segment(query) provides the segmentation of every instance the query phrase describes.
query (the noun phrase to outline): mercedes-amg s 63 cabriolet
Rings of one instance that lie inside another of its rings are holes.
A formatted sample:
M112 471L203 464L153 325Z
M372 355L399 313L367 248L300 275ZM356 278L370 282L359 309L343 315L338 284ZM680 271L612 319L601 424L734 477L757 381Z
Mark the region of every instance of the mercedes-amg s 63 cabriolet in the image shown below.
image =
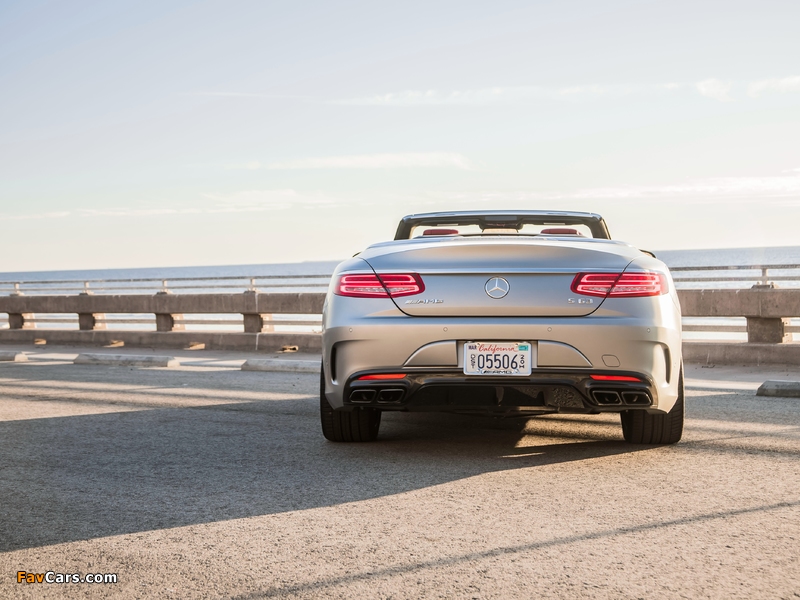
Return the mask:
M344 442L375 441L383 411L440 411L526 417L554 413L620 413L623 439L634 444L672 444L681 439L684 417L680 306L669 271L653 254L612 239L601 216L589 213L537 211L490 211L418 214L402 218L393 241L375 244L336 267L324 306L320 404L323 435L330 440Z

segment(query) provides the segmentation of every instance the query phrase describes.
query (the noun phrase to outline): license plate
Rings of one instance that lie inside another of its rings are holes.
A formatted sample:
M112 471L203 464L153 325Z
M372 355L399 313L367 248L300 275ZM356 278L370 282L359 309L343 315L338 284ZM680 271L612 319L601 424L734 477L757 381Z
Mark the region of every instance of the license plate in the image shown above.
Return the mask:
M531 344L527 342L466 342L464 346L464 374L469 375L516 376L531 375Z

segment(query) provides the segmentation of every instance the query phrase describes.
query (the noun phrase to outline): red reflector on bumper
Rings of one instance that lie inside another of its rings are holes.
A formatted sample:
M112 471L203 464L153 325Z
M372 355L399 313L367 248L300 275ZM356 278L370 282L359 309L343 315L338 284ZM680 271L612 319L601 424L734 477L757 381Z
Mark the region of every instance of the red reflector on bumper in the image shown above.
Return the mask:
M630 376L604 375L596 375L592 374L594 375L590 375L591 379L601 381L618 381L635 382L639 382L643 381L639 378Z
M402 373L394 373L392 374L375 374L365 375L358 378L358 380L392 380L403 379L406 375Z

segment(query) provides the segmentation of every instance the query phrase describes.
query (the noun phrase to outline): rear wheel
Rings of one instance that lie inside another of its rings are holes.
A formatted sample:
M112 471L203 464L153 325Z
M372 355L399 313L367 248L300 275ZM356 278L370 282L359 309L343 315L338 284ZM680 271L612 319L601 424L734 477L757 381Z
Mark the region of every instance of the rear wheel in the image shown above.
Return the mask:
M651 414L641 410L629 410L620 412L623 435L626 442L637 444L673 444L678 442L682 436L684 421L684 392L683 369L681 368L678 385L678 398L672 409L667 414Z
M325 395L325 387L324 368L321 367L320 386L320 412L323 435L328 440L336 442L366 442L373 441L377 438L381 419L381 411L372 408L358 407L351 411L334 411Z

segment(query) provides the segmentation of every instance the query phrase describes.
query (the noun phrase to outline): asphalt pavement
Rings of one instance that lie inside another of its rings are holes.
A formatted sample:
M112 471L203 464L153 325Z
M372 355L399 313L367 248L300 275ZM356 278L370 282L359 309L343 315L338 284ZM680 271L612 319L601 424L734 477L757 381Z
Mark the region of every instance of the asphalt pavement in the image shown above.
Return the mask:
M332 598L800 598L800 398L756 397L755 390L764 380L800 380L800 367L775 369L687 366L687 422L683 442L669 447L630 446L624 442L615 416L551 416L518 421L436 414L387 414L376 444L333 444L321 437L318 413L318 377L313 374L240 371L245 355L192 353L193 362L170 368L75 365L72 349L31 349L27 363L0 362L0 597ZM18 571L33 574L114 573L117 584L16 583Z

